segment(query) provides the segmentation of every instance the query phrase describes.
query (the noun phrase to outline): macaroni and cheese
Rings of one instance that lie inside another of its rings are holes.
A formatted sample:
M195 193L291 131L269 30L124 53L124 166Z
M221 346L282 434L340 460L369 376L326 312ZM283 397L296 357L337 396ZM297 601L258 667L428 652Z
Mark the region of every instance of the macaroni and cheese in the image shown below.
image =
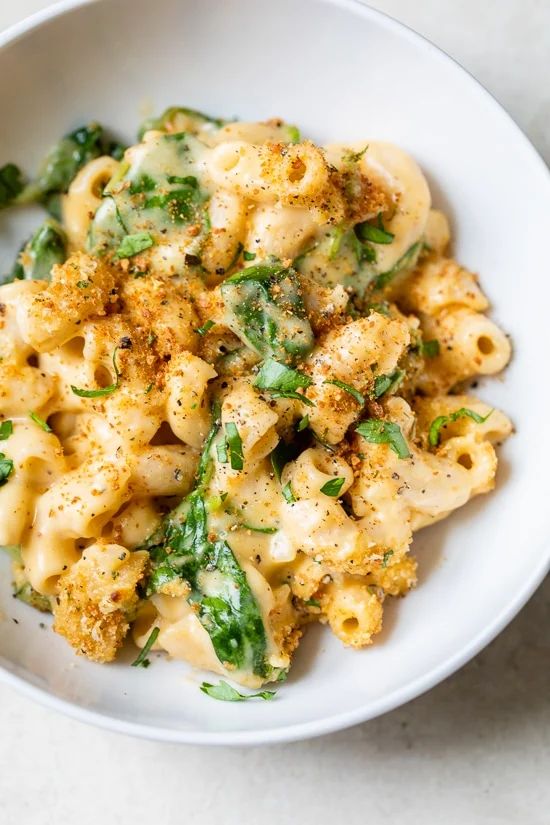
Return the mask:
M261 123L226 122L177 106L145 124L135 145L126 148L107 142L97 123L74 131L51 150L36 178L27 183L13 163L0 169L0 206L39 201L51 215L21 250L13 270L0 289L0 543L12 551L16 595L53 616L53 626L77 652L99 663L112 661L129 633L142 651L140 665L152 648L252 687L284 678L307 623L325 622L344 644L357 648L371 644L382 626L385 599L404 595L416 582L416 562L410 552L414 531L442 519L474 496L493 489L497 464L495 446L512 432L508 417L468 393L469 379L502 371L511 356L509 339L486 314L488 302L475 275L448 256L449 226L444 214L432 208L429 188L419 166L397 146L376 141L318 146L280 119Z

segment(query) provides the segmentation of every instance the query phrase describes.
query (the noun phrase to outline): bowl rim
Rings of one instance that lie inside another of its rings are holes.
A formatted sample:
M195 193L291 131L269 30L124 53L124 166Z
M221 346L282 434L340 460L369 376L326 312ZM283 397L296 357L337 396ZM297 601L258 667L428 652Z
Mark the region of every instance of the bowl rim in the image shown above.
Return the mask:
M60 712L71 718L115 732L151 740L179 744L232 746L273 744L303 740L335 732L369 720L395 709L421 695L456 672L492 641L512 620L526 603L550 571L550 541L548 539L546 556L542 556L538 565L532 569L510 601L476 636L458 650L427 672L378 700L353 710L333 714L322 719L288 725L278 728L263 728L249 731L217 732L198 732L133 722L87 709L73 702L56 697L47 690L32 683L0 663L0 681L44 706ZM471 84L492 108L507 120L515 131L518 139L540 169L541 178L547 181L550 201L550 170L542 157L506 109L480 81L454 58L426 37L390 15L372 7L363 0L316 0L320 3L332 5L373 20L412 42L419 43L437 59L452 64L469 77ZM0 33L0 50L44 24L76 9L106 0L57 0L59 1L26 17Z

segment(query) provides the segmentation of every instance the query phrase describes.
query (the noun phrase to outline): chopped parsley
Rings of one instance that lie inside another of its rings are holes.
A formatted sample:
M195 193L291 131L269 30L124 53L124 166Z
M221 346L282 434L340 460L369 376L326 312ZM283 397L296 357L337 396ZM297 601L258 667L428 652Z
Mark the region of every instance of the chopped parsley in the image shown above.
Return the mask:
M339 253L344 239L345 233L343 227L337 227L332 230L328 250L328 257L331 261L335 259Z
M48 424L48 423L35 413L29 410L29 417L43 430L48 433L52 432L52 428Z
M320 489L320 492L328 496L333 497L338 497L343 486L346 480L342 477L331 479L324 484Z
M295 144L300 142L301 138L300 131L298 127L294 125L286 124L286 127L290 142Z
M468 417L472 419L475 423L480 424L485 422L493 412L493 409L484 417L480 415L476 412L468 408L462 408L448 415L442 415L435 418L430 426L428 434L428 442L431 447L438 447L441 437L441 429L448 424L456 421L461 418Z
M381 566L384 569L386 569L388 565L388 562L391 557L394 553L394 551L390 549L385 552L384 552L382 561Z
M375 289L382 289L388 285L401 271L409 269L415 265L419 255L423 248L423 241L418 241L409 248L391 269L377 276L374 282Z
M144 646L137 657L132 663L132 667L142 667L146 668L150 666L150 661L147 657L157 638L160 631L160 627L154 627L146 641Z
M225 464L229 462L226 441L224 437L216 446L217 456L219 463Z
M95 398L109 395L115 391L119 386L121 374L118 369L116 361L116 356L119 348L117 345L113 352L112 361L115 373L116 379L115 383L109 385L103 388L93 390L81 389L71 385L71 389L74 394L80 397L87 398Z
M343 155L343 160L347 162L354 163L358 162L364 155L368 149L368 143L363 149L357 152L348 152Z
M274 527L262 527L254 526L248 523L242 523L240 526L244 529L251 530L249 531L265 534L274 534L278 532L278 528Z
M0 487L5 485L14 468L14 462L10 459L6 457L3 453L0 453Z
M418 352L423 356L427 358L433 358L438 356L440 352L440 345L438 339L432 339L434 340L423 341L419 344L418 348Z
M396 389L403 380L405 374L402 370L397 370L393 373L388 375L380 375L375 378L373 393L375 398L378 398L390 391Z
M289 482L283 486L281 491L284 499L288 503L295 503L296 499L293 493L290 482Z
M141 194L152 190L156 188L156 183L154 179L147 174L143 174L131 182L128 191L130 195Z
M309 424L309 416L305 414L299 421L296 426L296 428L297 432L301 432L307 428Z
M371 418L362 422L356 427L356 431L367 441L371 443L388 444L393 451L397 454L400 459L405 459L410 457L410 452L406 441L398 424L380 419Z
M167 179L168 183L173 184L183 185L190 186L193 188L198 188L198 179L194 176L187 176L167 175Z
M138 233L126 235L123 239L115 254L118 259L133 257L146 249L154 245L154 241L149 232L140 232Z
M0 441L8 439L12 435L13 431L13 422L10 420L4 420L0 425Z
M357 390L352 386L341 381L336 379L331 380L327 380L323 383L333 385L343 390L355 399L356 402L362 407L365 403L365 399L363 395Z
M390 304L386 301L382 301L380 302L375 302L368 304L366 309L370 312L376 312L390 318Z
M225 441L228 449L230 465L233 470L242 470L244 465L242 441L237 428L234 422L228 422L225 426Z
M207 320L203 325L199 327L195 330L198 334L202 336L206 334L215 324L215 322L211 320Z
M250 261L255 260L256 256L256 253L247 251L248 250L243 250L243 259L246 261Z
M309 406L314 406L313 402L297 391L300 388L307 388L313 383L311 378L298 370L286 366L273 359L269 358L264 361L254 382L254 386L260 389L268 390L274 398L284 397L297 399Z
M217 700L236 702L243 701L255 698L259 698L265 700L271 700L276 696L276 691L262 691L251 694L243 694L239 692L225 681L221 680L215 685L204 681L200 686L200 690L207 695Z
M356 233L360 240L378 244L391 244L395 236L384 228L382 221L382 214L380 212L378 218L378 226L367 222L360 223L355 228Z
M360 240L354 228L347 236L357 260L357 262L360 266L365 260L368 263L375 263L377 259L376 249L367 242Z

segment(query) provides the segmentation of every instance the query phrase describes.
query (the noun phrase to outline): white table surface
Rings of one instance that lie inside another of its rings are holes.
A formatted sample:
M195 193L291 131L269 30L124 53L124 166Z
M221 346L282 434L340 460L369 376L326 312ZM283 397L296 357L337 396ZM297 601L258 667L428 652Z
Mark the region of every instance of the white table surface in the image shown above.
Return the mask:
M550 582L549 578L517 618L492 645L458 673L422 697L385 716L342 733L294 745L246 749L207 749L139 741L84 726L36 705L0 685L0 825L146 825L179 825L186 820L196 825L266 825L295 822L305 825L326 823L409 825L548 825L550 821ZM380 0L371 4L415 28L455 57L496 95L546 158L550 162L550 0ZM0 0L0 29L49 4L43 0Z

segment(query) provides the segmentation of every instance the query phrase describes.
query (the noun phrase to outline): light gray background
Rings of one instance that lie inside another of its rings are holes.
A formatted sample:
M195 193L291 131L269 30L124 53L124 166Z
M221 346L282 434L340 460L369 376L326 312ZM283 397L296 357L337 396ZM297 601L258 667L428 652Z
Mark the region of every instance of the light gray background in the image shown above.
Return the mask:
M37 706L0 685L0 825L150 825L179 825L186 820L198 825L272 825L276 823L371 825L499 825L503 823L548 825L550 821L550 583L549 578L520 615L495 642L464 669L431 692L388 715L345 732L303 743L269 748L207 750L197 747L171 746L134 740L90 728ZM491 90L531 138L546 160L550 162L550 0L381 0L370 4L400 19L444 48ZM0 0L0 29L45 6L44 0Z

